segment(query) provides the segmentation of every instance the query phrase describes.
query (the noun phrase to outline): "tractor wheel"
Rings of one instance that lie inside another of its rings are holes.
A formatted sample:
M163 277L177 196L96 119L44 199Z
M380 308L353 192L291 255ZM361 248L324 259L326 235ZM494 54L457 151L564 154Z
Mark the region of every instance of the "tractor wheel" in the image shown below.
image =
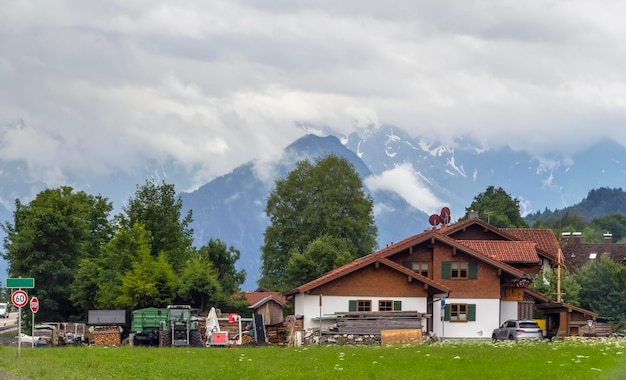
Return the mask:
M167 330L163 330L162 332L161 330L161 346L164 347L170 347L172 343L172 340L171 331Z
M190 333L190 346L193 347L202 347L202 338L199 330L191 330Z

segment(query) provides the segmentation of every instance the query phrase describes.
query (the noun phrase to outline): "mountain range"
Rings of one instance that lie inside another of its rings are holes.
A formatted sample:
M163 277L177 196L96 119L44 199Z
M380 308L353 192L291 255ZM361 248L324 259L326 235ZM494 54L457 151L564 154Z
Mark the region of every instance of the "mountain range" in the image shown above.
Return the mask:
M544 210L564 208L581 201L591 189L603 187L622 187L626 173L626 163L620 159L626 156L626 148L612 140L606 140L570 157L556 155L539 157L526 151L516 151L506 147L492 149L481 145L468 138L461 138L447 144L408 135L401 129L390 125L363 129L348 135L342 135L327 127L322 134L306 133L284 149L282 157L274 162L253 161L246 163L192 191L180 193L184 210L192 210L195 245L205 245L213 237L242 252L237 266L246 270L247 279L243 286L244 291L254 289L259 276L264 231L268 221L264 211L267 197L277 179L283 177L294 168L297 161L305 158L313 160L332 153L349 160L363 179L367 193L372 195L375 205L375 218L379 231L379 248L420 232L429 227L428 216L444 207L450 208L453 221L464 215L473 198L490 186L502 187L508 194L519 200L522 215ZM141 170L95 178L67 175L68 185L92 194L102 194L118 206L134 194L136 187L148 179L156 179L175 184L177 189L189 187L191 180L172 161L147 161ZM0 161L0 201L0 221L10 220L11 214L7 207L7 199L27 199L45 188L45 184L26 180L27 168L24 163ZM0 266L0 278L4 282L5 270Z

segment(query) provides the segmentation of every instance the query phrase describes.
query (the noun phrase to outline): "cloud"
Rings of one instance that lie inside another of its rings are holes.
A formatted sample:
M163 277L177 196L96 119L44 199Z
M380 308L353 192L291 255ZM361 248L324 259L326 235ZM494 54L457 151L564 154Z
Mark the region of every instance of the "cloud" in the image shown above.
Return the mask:
M370 190L375 191L387 190L396 193L418 210L422 210L427 213L439 213L444 202L438 199L423 182L419 173L414 170L413 166L409 163L405 163L388 170L377 176L376 175L366 178L364 182Z
M622 2L543 1L509 4L487 1L441 3L404 1L388 3L364 2L215 1L157 2L144 0L95 2L25 0L6 4L0 14L0 125L4 132L0 157L26 161L40 180L62 181L67 172L99 173L131 169L147 158L171 157L187 168L199 184L253 159L268 160L305 132L293 126L300 122L328 126L345 135L366 125L392 124L413 135L446 140L465 134L493 148L505 145L539 154L547 152L568 155L608 136L626 145L626 72L620 47L626 35L621 16L626 9ZM23 119L25 130L6 132L8 124Z

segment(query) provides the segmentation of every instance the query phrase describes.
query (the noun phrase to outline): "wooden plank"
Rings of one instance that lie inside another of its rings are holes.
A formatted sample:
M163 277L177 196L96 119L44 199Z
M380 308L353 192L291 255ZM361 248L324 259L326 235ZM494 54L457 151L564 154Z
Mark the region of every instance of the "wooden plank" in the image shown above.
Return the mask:
M381 330L381 345L404 344L417 344L422 343L422 329L412 329L410 330Z

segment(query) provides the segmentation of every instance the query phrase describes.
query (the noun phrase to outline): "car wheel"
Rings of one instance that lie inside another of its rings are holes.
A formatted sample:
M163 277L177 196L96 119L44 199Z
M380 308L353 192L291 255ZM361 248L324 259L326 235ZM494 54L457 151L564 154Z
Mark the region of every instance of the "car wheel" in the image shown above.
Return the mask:
M493 333L492 338L493 343L496 343L497 341L497 337L495 333L494 335Z

